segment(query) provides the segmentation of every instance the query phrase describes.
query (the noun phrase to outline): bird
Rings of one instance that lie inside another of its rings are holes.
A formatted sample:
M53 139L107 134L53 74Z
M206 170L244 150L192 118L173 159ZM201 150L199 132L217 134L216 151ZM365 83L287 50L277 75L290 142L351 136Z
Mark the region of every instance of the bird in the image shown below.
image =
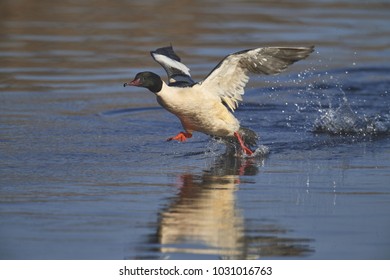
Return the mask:
M150 52L152 58L164 68L168 77L168 82L164 81L158 74L148 71L137 73L132 81L124 83L123 87L130 86L143 87L155 94L158 103L169 112L177 116L181 123L184 131L179 132L176 136L170 137L166 141L176 140L182 143L193 136L193 132L200 132L217 138L236 143L238 147L248 156L255 154L252 147L256 145L258 138L257 133L250 129L240 125L240 121L234 116L234 112L243 99L244 89L249 80L250 74L256 74L275 75L285 70L290 65L309 56L314 50L314 46L300 47L262 47L243 50L225 56L217 65L202 81L196 82L191 77L190 70L181 60L171 46L162 47Z

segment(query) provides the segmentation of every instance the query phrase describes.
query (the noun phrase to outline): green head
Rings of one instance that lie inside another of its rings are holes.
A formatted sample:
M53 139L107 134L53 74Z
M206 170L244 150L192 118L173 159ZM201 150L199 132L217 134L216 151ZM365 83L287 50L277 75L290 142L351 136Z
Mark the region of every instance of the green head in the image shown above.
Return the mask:
M160 76L152 72L139 72L131 82L127 83L124 84L124 87L130 85L128 86L132 86L143 87L148 89L152 92L155 93L160 92L163 84L163 82Z

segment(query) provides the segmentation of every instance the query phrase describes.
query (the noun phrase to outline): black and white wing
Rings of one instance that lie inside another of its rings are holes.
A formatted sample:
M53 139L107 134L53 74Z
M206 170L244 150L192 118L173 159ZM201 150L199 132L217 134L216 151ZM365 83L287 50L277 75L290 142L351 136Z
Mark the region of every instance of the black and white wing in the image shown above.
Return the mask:
M167 47L163 47L151 52L153 59L157 62L164 68L167 73L170 86L191 86L195 84L195 83L192 79L190 74L190 70L187 66L182 63L180 58L173 50L172 45Z
M242 101L242 96L244 93L244 88L248 81L250 73L271 75L269 74L277 74L285 70L291 64L297 61L306 58L314 49L313 45L310 47L268 47L245 50L229 55L222 60L200 84L202 90L210 93L217 94L226 105L233 111L237 108L239 101Z

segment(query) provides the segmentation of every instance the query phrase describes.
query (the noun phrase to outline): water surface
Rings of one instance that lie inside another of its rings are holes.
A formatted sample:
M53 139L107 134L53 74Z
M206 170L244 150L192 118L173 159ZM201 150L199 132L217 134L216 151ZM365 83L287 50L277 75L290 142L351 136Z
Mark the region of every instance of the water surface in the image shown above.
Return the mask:
M390 259L390 184L390 129L389 4L385 1L358 2L354 1L225 1L222 7L219 1L123 1L110 3L103 1L1 1L0 11L0 259L259 259ZM242 103L236 113L241 122L261 135L260 148L264 152L252 159L226 154L224 144L197 133L186 143L164 142L181 130L179 121L157 105L153 94L138 88L123 88L122 84L132 78L138 71L150 70L165 76L162 68L151 59L149 51L172 43L195 79L200 81L227 54L244 49L270 45L297 46L316 45L316 51L309 58L290 67L286 73L271 77L257 76L251 78Z

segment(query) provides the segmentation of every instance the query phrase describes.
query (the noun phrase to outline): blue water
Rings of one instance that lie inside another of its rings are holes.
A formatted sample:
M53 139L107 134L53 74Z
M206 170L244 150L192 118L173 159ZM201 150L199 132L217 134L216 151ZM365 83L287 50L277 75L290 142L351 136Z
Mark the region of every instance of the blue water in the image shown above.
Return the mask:
M390 253L390 128L389 5L385 0L359 4L353 1L313 1L281 2L229 1L222 7L218 1L197 1L190 4L178 1L158 1L123 3L57 1L5 1L0 4L5 16L1 16L0 67L0 259L390 259ZM164 141L181 130L180 123L174 116L160 108L151 93L139 88L123 88L122 84L132 78L138 71L151 70L165 76L162 68L151 59L149 51L171 43L190 69L194 79L201 80L227 53L267 45L316 45L316 51L306 60L296 63L280 76L252 76L242 102L236 113L242 124L256 131L261 137L255 158L242 157L227 153L224 144L198 133L186 143Z

